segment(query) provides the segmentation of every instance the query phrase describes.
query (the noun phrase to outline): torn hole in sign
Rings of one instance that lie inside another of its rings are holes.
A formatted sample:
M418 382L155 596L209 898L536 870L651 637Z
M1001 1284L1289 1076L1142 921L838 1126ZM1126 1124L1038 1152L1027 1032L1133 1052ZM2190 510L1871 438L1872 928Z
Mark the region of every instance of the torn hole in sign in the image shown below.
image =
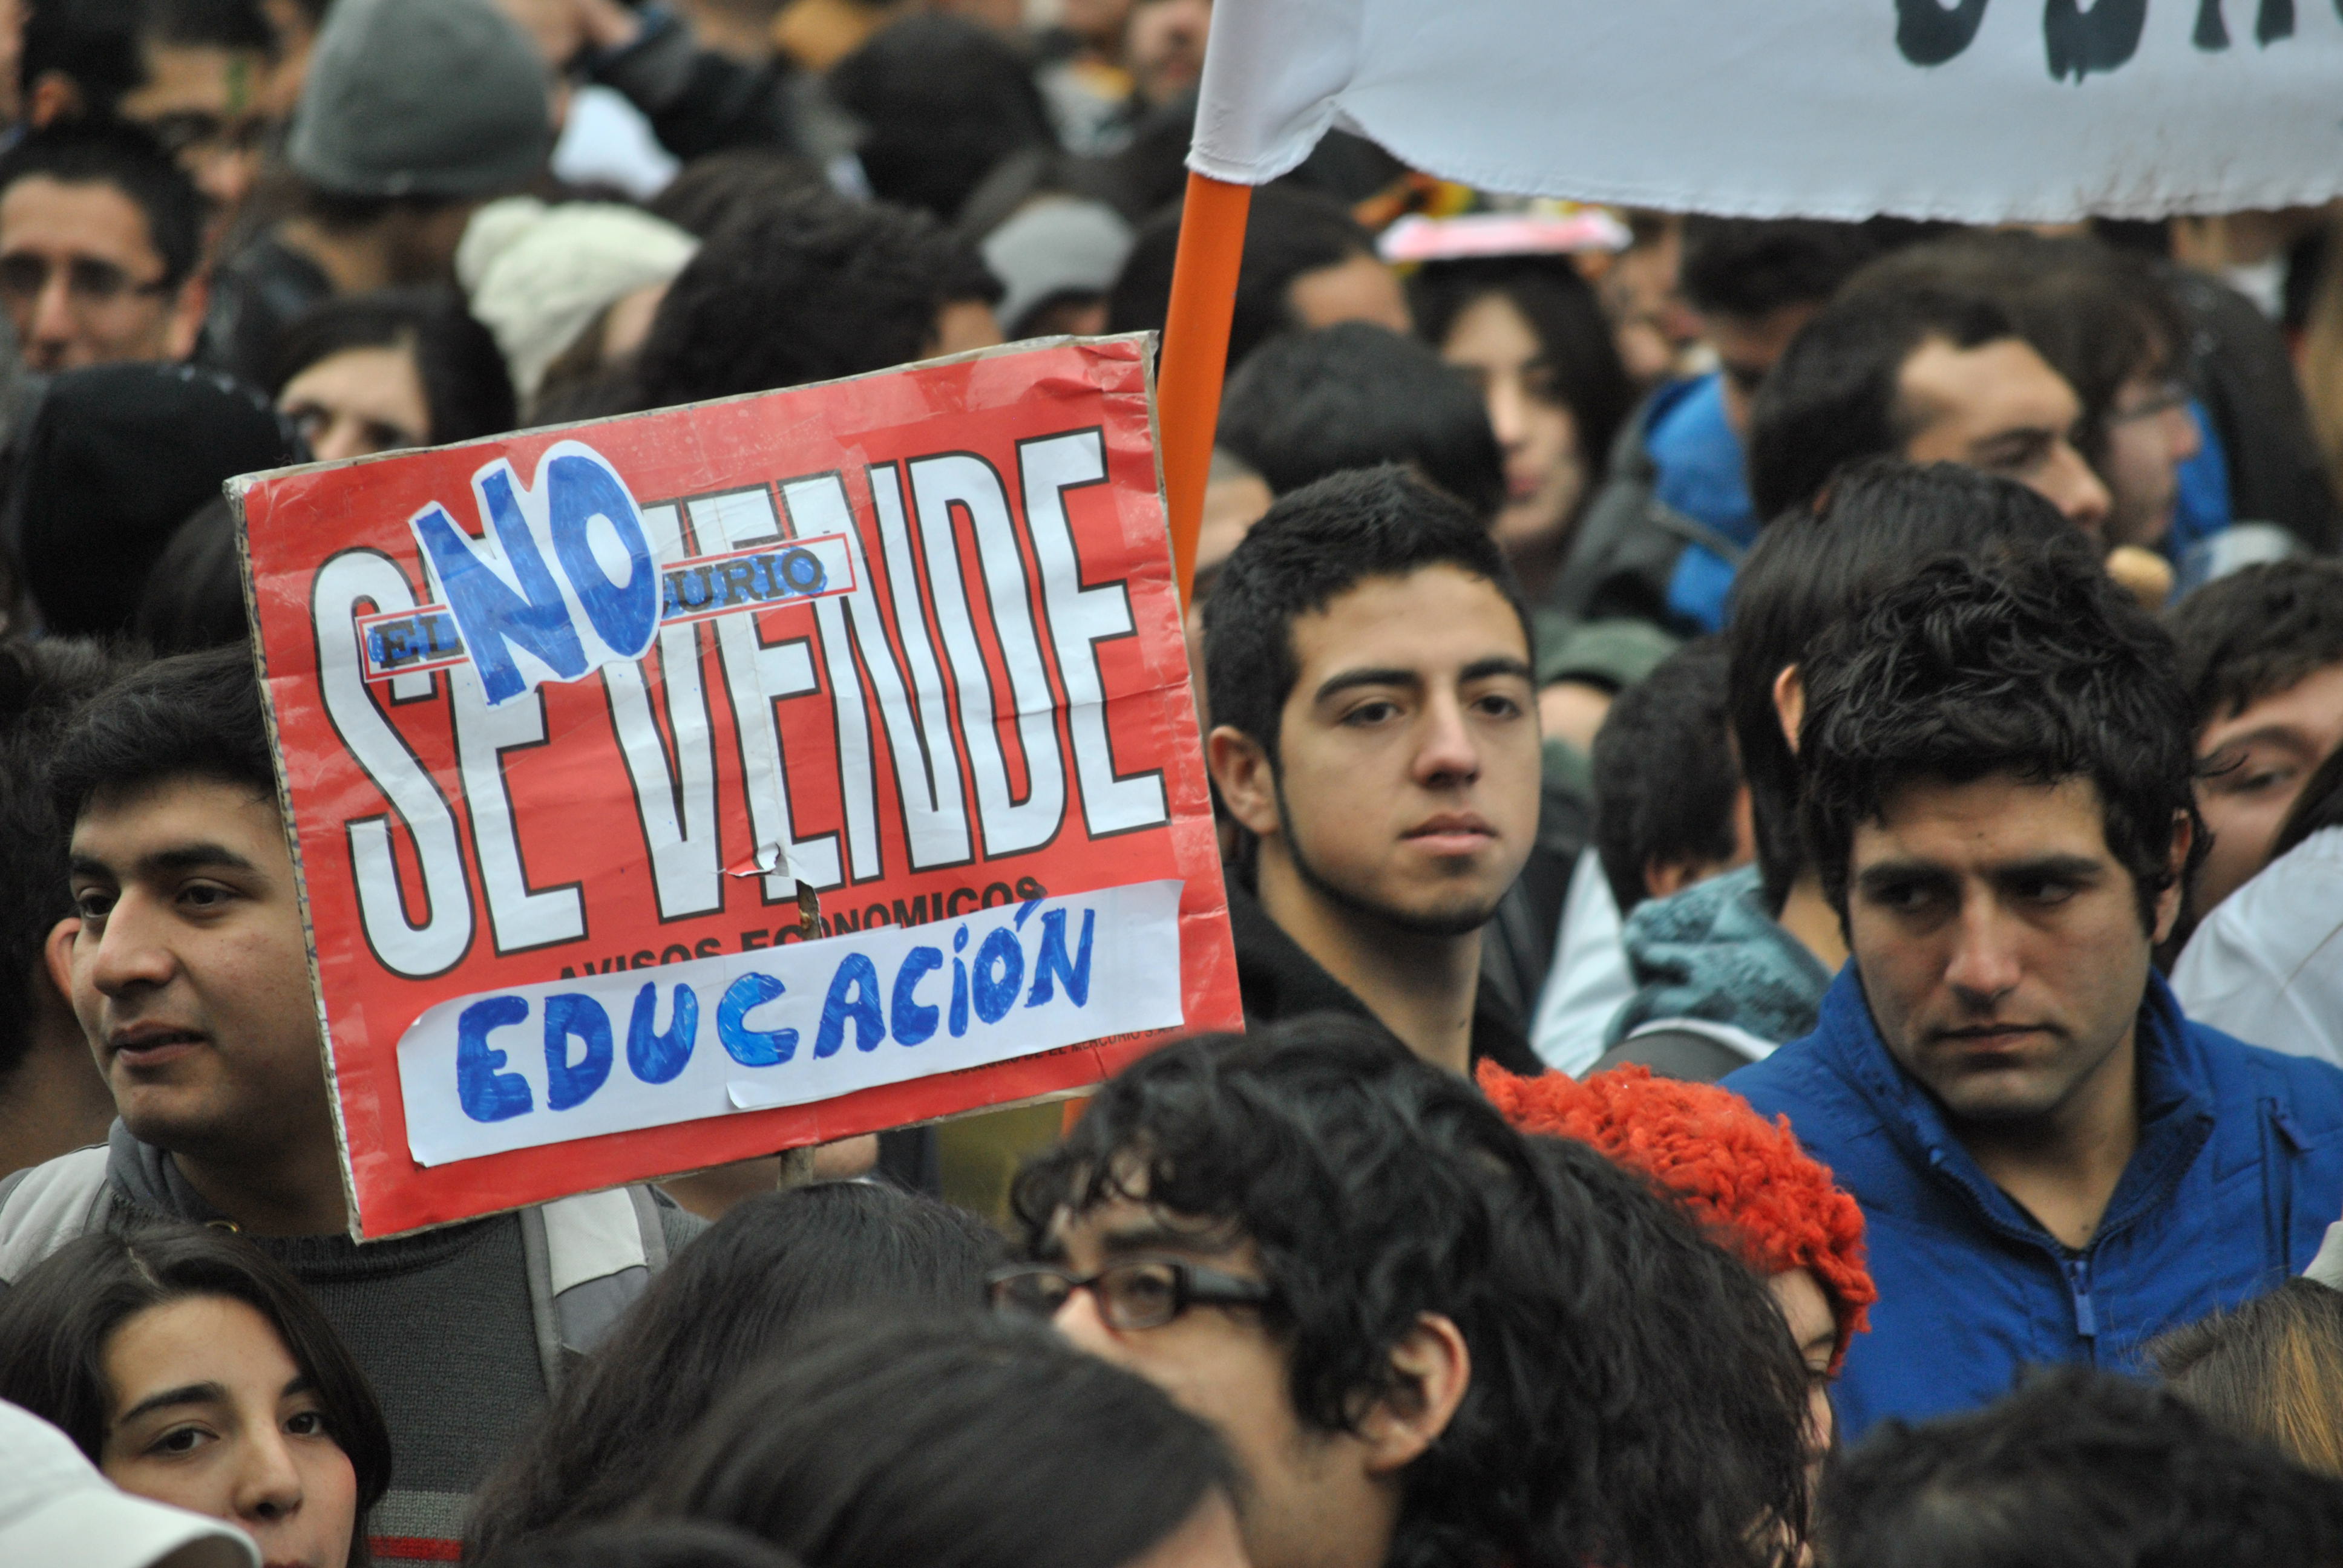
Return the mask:
M800 933L807 940L816 940L820 936L819 898L801 862L795 858L792 845L787 840L779 840L760 846L750 854L725 867L727 875L738 877L785 875L792 884L799 910Z

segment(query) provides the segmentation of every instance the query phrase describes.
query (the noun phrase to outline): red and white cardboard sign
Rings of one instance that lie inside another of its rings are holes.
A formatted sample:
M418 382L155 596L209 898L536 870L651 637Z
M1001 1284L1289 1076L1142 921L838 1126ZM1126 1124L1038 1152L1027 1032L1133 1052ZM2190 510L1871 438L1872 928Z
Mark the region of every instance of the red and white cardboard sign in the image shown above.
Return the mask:
M1159 492L1145 344L1134 337L1004 349L845 381L454 447L236 480L265 688L304 892L356 1235L377 1238L558 1196L1085 1087L1175 1032L1240 1025L1234 965Z

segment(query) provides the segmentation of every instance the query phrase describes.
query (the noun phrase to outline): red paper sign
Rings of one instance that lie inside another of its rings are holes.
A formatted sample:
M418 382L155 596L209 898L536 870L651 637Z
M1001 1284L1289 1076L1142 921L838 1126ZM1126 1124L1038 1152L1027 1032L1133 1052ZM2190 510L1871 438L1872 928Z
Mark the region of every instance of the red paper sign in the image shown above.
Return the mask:
M252 597L284 795L290 809L357 1234L374 1238L615 1184L1077 1089L1101 1080L1174 1031L1239 1026L1234 965L1160 498L1146 347L1135 337L997 351L839 383L238 481Z

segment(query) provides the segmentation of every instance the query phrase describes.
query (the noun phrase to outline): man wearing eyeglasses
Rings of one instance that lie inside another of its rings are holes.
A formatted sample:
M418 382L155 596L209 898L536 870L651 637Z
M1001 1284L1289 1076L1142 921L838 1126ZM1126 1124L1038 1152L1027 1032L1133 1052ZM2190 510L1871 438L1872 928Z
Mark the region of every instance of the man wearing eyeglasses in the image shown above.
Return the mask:
M1668 1273L1660 1255L1715 1251L1662 1201L1581 1149L1593 1171L1554 1170L1460 1076L1419 1060L1367 1019L1322 1012L1237 1036L1199 1037L1153 1052L1106 1085L1066 1141L1021 1171L1011 1197L1031 1261L993 1274L995 1306L1049 1317L1076 1344L1146 1377L1219 1429L1247 1479L1242 1527L1252 1568L1364 1568L1442 1562L1550 1565L1654 1561L1645 1536L1656 1518L1688 1549L1681 1560L1735 1563L1754 1521L1783 1512L1779 1497L1742 1485L1763 1470L1795 1495L1803 1476L1804 1382L1763 1289L1738 1312L1709 1276L1751 1282L1720 1253L1709 1272ZM1646 1332L1645 1309L1660 1300L1676 1321L1710 1324L1696 1345ZM1652 1366L1660 1353L1699 1381L1700 1405L1669 1393ZM1754 1351L1719 1349L1744 1315L1761 1325Z
M192 353L208 296L198 271L201 204L188 177L150 136L130 126L74 126L34 132L0 157L0 297L30 368L44 374L119 361L179 361Z

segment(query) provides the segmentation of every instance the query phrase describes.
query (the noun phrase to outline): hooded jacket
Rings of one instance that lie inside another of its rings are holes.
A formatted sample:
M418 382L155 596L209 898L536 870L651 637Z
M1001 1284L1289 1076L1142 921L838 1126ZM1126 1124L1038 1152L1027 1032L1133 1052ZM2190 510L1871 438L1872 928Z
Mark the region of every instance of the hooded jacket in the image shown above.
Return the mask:
M2343 1205L2343 1070L2250 1046L2187 1019L2161 978L2151 973L2137 1030L2139 1141L2087 1246L2068 1249L1990 1180L1950 1130L1936 1100L1896 1064L1875 1030L1853 964L1826 992L1817 1030L1724 1081L1765 1116L1786 1114L1804 1149L1827 1165L1865 1211L1871 1272L1879 1291L1869 1333L1853 1346L1834 1398L1843 1432L1851 1441L1884 1416L1919 1420L1986 1404L2006 1392L2022 1366L2069 1361L2128 1371L2149 1338L2268 1291L2308 1266Z
M1752 864L1698 882L1669 897L1647 901L1630 913L1621 937L1637 990L1610 1022L1604 1043L1614 1046L1638 1031L1663 1023L1700 1022L1727 1026L1760 1042L1775 1045L1810 1031L1831 977L1811 952L1775 920L1766 906L1758 868Z

